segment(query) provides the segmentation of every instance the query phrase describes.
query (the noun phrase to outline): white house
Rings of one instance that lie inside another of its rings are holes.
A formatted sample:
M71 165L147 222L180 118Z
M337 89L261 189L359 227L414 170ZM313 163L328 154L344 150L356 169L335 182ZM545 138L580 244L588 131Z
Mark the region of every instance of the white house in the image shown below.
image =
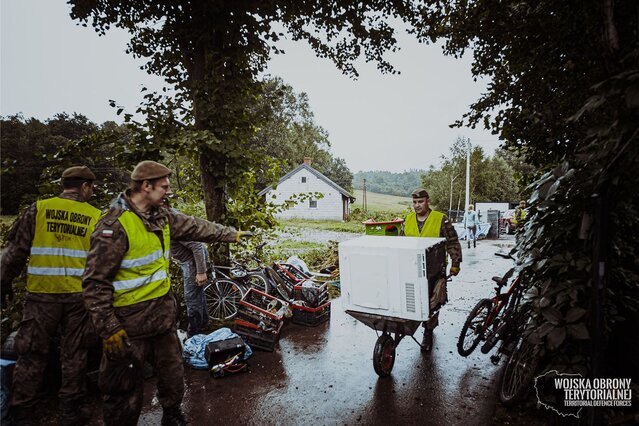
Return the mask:
M309 199L304 202L299 203L287 210L278 214L278 218L294 218L340 220L346 220L350 212L350 204L356 200L352 195L311 166L311 158L305 157L303 163L281 178L274 190L272 185L260 191L259 196L265 196L267 201L280 205L295 194L318 192L324 194L321 199Z

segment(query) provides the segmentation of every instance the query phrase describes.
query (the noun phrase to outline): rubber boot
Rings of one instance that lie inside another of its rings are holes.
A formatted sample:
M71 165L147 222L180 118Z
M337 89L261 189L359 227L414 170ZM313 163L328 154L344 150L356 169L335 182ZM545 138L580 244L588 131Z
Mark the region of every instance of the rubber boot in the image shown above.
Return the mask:
M468 246L469 250L471 248L471 244L469 239L468 241Z
M91 417L91 412L89 408L85 403L83 399L78 399L76 400L63 400L59 402L60 416L60 424L64 426L81 426L87 424Z
M438 312L422 324L424 325L424 333L421 345L421 352L429 352L432 350L433 342L433 333L434 329L438 326Z
M190 424L186 419L181 409L180 405L169 407L163 407L163 414L161 422L161 426L189 426Z
M476 240L473 240L473 248L476 248Z

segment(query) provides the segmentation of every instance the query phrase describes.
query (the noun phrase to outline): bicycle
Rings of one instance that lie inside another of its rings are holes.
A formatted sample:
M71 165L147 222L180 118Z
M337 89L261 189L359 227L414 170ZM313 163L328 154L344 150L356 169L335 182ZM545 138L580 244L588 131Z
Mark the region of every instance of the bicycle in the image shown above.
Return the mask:
M502 354L510 357L506 365L500 388L500 400L507 405L515 403L522 399L527 393L539 359L536 349L522 334L526 324L527 310L519 308L524 289L520 274L513 280L506 292L502 293L502 288L506 286L515 272L515 268L511 268L503 277L492 277L497 284L495 288L496 295L489 299L481 299L470 312L461 330L457 344L458 353L465 357L471 354L482 340L481 352L487 354L498 342L502 342L496 354L491 356L491 362L497 366ZM495 252L496 255L514 260L513 256Z
M211 272L211 278L204 288L204 290L209 317L213 319L232 319L237 313L237 308L241 299L245 295L249 288L255 288L268 294L271 290L271 286L270 281L261 267L261 262L257 256L257 252L267 243L264 243L256 247L256 253L251 257L258 262L258 267L250 269L244 264L236 260L231 260L232 266L228 266L208 265Z

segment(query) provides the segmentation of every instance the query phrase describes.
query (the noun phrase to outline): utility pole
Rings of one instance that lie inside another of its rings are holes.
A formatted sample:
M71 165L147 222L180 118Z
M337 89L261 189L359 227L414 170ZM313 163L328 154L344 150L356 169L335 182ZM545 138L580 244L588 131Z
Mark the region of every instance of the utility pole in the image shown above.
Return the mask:
M455 180L459 175L460 174L454 174L454 170L452 170L451 173L450 193L450 196L448 214L450 215L451 213L453 201L453 184Z
M469 193L470 185L470 152L471 146L470 139L467 139L466 165L466 180L465 193L466 191L465 198L465 210L467 210L470 203L469 204L470 192Z
M363 208L364 212L367 212L367 207L366 188L366 179L363 179L363 194L362 198Z

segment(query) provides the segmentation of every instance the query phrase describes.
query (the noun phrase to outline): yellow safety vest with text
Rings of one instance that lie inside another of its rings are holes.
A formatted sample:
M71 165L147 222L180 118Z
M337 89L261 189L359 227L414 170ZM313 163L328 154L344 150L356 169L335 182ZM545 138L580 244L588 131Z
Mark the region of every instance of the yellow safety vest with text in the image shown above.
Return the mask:
M86 259L90 246L90 237L100 216L100 210L87 203L58 197L36 202L36 209L35 234L31 245L29 261L27 271L27 291L33 293L49 293L53 294L82 292L82 277L86 264Z
M440 233L443 219L445 215L442 213L437 211L431 210L420 232L417 221L416 212L411 212L406 216L404 224L404 236L423 237L440 237Z
M118 271L113 281L114 291L114 299L113 306L118 307L131 305L163 296L169 291L170 287L169 269L170 231L168 223L162 228L162 240L154 233L147 230L141 218L133 212L125 211L118 218L128 237L129 247L122 260Z

